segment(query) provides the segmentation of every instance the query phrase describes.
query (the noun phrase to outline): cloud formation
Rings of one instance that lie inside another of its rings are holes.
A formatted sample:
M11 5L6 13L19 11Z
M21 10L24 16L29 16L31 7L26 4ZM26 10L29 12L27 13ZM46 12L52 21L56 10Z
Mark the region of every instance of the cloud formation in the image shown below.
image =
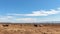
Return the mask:
M37 18L26 18L28 17L24 18L19 18L16 16L0 16L0 22L6 22L17 23L27 23L31 22L29 23L37 22Z
M56 14L60 13L58 12L60 11L53 10L47 11L42 10L38 11L33 11L32 14L26 14L23 16L46 16Z
M0 16L0 22L12 22L14 18L13 16Z
M60 13L60 9L59 8L56 10L53 9L49 10L44 10L36 11L32 11L32 13L30 14L7 14L9 15L20 16L47 16Z
M13 23L17 23L18 22L19 23L20 22L20 23L23 22L24 23L26 22L26 23L29 23L29 22L32 23L33 22L47 21L47 20L43 20L44 19L40 20L40 18L37 18L37 17L36 18L27 17L27 16L49 16L49 15L55 15L55 14L59 14L60 13L60 8L58 8L56 11L55 9L51 9L51 10L39 10L39 11L32 11L32 13L29 14L16 14L16 13L15 14L13 13L13 14L7 14L7 15L5 15L4 16L2 15L2 16L0 16L0 22L13 22ZM20 16L25 16L25 18ZM18 18L19 17L19 18ZM49 19L48 20L49 20Z
M19 22L26 23L24 22L29 23L29 22L32 23L37 22L37 19L35 18L17 18L16 21Z

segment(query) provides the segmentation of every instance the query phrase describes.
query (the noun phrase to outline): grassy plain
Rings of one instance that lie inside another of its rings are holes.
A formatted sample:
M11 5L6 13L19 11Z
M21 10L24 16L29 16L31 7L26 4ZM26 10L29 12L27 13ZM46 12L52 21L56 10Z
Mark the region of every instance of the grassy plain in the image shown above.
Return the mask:
M60 24L21 24L23 23L19 24L12 23L14 24L9 23L11 24L4 23L2 24L0 24L0 34L60 34Z

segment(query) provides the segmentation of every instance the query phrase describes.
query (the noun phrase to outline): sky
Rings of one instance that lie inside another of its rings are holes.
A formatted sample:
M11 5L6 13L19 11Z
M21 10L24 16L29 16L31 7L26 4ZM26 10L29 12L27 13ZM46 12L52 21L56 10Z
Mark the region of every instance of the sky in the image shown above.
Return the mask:
M33 23L37 22L35 23L41 22L54 21L60 21L60 0L0 0L0 22L10 22L14 23L12 22L19 23L32 23L35 22Z

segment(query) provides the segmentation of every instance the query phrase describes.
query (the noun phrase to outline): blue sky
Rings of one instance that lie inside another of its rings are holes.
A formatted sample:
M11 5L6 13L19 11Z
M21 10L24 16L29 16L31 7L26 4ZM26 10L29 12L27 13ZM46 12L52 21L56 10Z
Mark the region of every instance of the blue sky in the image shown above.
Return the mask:
M60 0L0 0L0 22L38 22L51 21L60 21L60 17L59 19L60 15Z

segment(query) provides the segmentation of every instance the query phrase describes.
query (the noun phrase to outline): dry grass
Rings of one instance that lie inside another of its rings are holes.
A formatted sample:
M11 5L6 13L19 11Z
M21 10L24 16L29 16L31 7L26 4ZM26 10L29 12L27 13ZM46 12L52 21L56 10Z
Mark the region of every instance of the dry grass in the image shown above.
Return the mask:
M60 34L60 24L58 25L54 24L56 25L49 25L39 24L35 25L37 24L0 24L0 34Z

